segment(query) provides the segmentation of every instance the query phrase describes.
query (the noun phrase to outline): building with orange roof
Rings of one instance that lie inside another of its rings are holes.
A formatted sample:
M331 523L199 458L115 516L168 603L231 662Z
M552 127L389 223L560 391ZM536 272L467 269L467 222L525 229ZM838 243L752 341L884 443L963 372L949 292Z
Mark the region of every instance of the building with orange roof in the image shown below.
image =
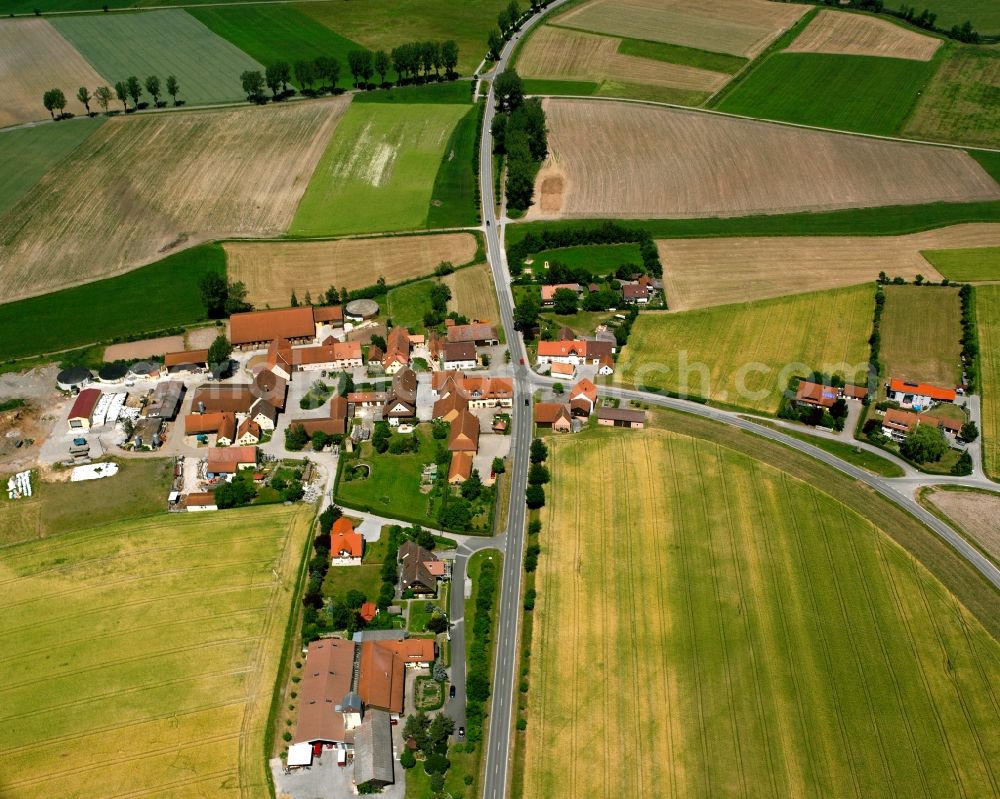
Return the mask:
M473 458L471 453L462 451L453 453L449 469L448 478L448 482L452 484L459 484L464 482L471 477L473 466Z
M383 710L397 716L403 712L405 676L405 667L403 661L391 647L384 646L384 641L363 641L361 645L359 676L357 690L365 706Z
M355 532L353 522L347 518L342 516L333 523L330 534L331 546L332 565L360 565L362 561L364 545L364 539L362 535Z
M944 388L924 383L911 383L900 379L892 378L889 384L887 393L888 399L898 402L902 408L914 408L918 410L932 407L939 402L954 402L958 396L956 390L951 388Z
M433 418L441 420L450 424L455 421L461 413L466 412L469 406L468 400L458 392L454 391L443 397L435 402L433 408Z
M596 339L576 339L572 340L539 341L537 351L537 364L566 363L576 365L588 364L599 365L606 356L609 360L613 352L613 346L610 342Z
M480 430L479 421L475 415L466 410L459 413L455 420L451 424L449 439L449 450L453 452L463 452L476 453L478 450Z
M928 425L941 430L949 439L949 443L953 443L961 431L962 422L952 419L936 417L921 413L891 408L885 411L881 424L883 434L898 442L902 442L918 425Z
M575 377L576 367L573 363L557 362L553 362L550 367L550 373L552 377L569 378Z
M572 428L572 417L570 406L565 403L547 402L549 403L535 403L534 408L534 423L541 428L550 428L557 432L570 432Z
M404 327L394 327L388 334L386 338L386 351L382 358L382 364L387 374L393 374L400 369L409 366L411 355L411 337L408 329Z
M272 310L264 310L233 314L229 319L230 340L234 347L245 349L265 346L277 338L284 338L291 342L305 343L315 339L316 329L312 306Z
M582 378L571 388L568 396L572 407L574 402L581 403L577 406L581 408L587 407L585 415L589 415L593 410L596 405L598 396L598 390L596 385L590 380L586 378Z
M229 478L238 471L249 468L256 468L257 462L257 446L247 446L245 447L213 447L208 450L207 464L206 471L209 476L221 476Z
M369 623L374 620L377 615L378 609L376 604L370 601L366 601L361 606L359 610L359 614L366 623Z
M241 446L254 445L259 444L262 433L260 426L250 418L246 417L240 424L237 430L236 437L236 443Z
M312 642L308 646L298 698L298 720L294 739L295 743L353 743L354 731L361 723L361 707L351 697L356 644L346 639L329 638Z

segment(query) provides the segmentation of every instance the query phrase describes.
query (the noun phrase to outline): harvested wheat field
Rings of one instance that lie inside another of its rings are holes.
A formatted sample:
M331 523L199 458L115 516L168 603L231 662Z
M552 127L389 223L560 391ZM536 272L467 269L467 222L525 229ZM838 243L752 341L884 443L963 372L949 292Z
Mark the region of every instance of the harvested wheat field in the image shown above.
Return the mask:
M1000 562L1000 495L983 491L965 490L947 490L943 488L931 488L922 496L952 520L995 561Z
M906 204L1000 199L1000 186L964 151L931 146L898 143L639 104L596 100L546 99L544 103L547 116L549 155L536 180L535 203L527 218L573 218L618 217L630 218L734 216Z
M940 39L918 33L889 21L865 15L827 10L821 10L818 14L787 48L785 52L806 52L887 57L926 61L930 61L942 43Z
M721 88L732 77L726 74L662 61L619 54L618 50L620 39L548 26L543 26L531 37L518 59L518 71L523 77L596 82L611 81L676 88L694 91L713 92Z
M96 87L108 84L82 56L48 21L38 18L31 19L0 20L0 86L4 86L4 97L0 109L0 127L36 120L49 118L49 112L43 107L42 98L44 92L55 87L61 88L67 100L67 111L82 115L85 110L76 98L77 87L85 86L92 92ZM100 110L94 101L91 109Z
M0 303L119 274L162 257L166 252L214 238L281 234L287 228L315 166L349 100L335 99L329 101L257 108L149 115L110 119L78 149L77 156L54 173L50 172L0 221Z
M805 5L775 3L764 0L591 0L557 17L558 25L616 36L658 41L710 51L750 57L757 55L785 30L795 23L809 8Z
M882 270L890 277L902 276L909 281L921 273L927 280L940 281L943 277L920 253L926 249L947 251L951 249L979 247L1000 243L1000 223L956 225L910 235L886 237L858 236L705 238L661 240L657 242L662 263L664 288L671 310L686 310L859 284L876 279Z
M600 429L549 440L552 480L541 516L542 530L526 702L523 796L551 799L623 796L645 799L679 797L938 797L995 795L1000 776L1000 714L995 685L1000 676L1000 646L972 613L894 537L908 542L934 536L894 507L809 458L691 417L673 415L669 430L628 431ZM935 542L936 567L963 569L956 555ZM996 612L997 599L983 588L984 614Z
M497 324L498 332L502 335L496 292L490 267L484 264L459 270L441 280L451 289L452 296L448 303L448 309L466 317L470 320L477 320Z
M230 279L244 282L248 289L248 297L255 305L288 306L293 290L301 301L308 290L315 298L330 287L354 289L374 284L381 275L389 285L431 274L441 261L449 261L457 266L469 263L475 255L477 244L475 236L469 233L304 242L230 242L225 244Z

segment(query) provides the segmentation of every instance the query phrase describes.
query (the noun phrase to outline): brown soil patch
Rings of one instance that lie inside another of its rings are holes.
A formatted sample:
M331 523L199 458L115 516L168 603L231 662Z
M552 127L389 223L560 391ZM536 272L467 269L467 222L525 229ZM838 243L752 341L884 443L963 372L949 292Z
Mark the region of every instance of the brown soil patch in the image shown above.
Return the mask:
M931 59L941 44L941 40L906 29L889 21L863 15L823 9L785 51L790 52L807 52L888 57L926 61Z
M911 235L888 237L859 236L706 238L661 240L657 242L664 269L664 287L671 310L686 310L853 285L873 280L884 270L890 277L901 276L910 280L920 273L928 280L939 281L943 277L919 254L923 249L976 247L1000 241L1000 223L958 225Z
M950 518L971 538L996 561L1000 561L1000 496L978 492L962 491L932 490L926 495L932 504Z
M109 362L121 359L122 360L162 357L165 353L179 351L185 348L183 335L145 339L137 341L114 344L107 347L104 352L104 361Z
M1000 186L967 153L957 150L794 128L775 124L631 103L590 100L550 99L545 101L548 128L549 164L557 164L569 182L559 214L533 206L528 218L556 217L581 218L617 217L630 218L736 216L900 204L1000 199Z
M537 178L538 187L536 201L541 213L548 215L557 215L562 211L563 198L566 188L566 181L557 164L550 159L541 169Z
M668 87L696 91L714 92L724 86L731 76L725 74L683 65L619 54L619 39L545 26L531 37L518 59L518 70L524 77L601 82L609 80L635 84Z
M0 86L4 86L4 97L0 109L0 127L51 117L42 104L42 93L54 87L61 87L67 99L67 111L79 114L86 112L75 96L78 87L85 86L92 91L107 82L57 30L43 18L0 20ZM95 101L91 108L99 111Z
M205 327L187 331L185 335L185 349L204 349L210 347L218 335L226 332L225 326L219 328L215 327Z
M660 41L717 52L754 57L808 10L808 6L770 2L766 0L591 0L557 17L558 24L589 31L624 37Z
M330 286L352 289L373 285L380 275L390 284L430 274L441 261L450 261L456 266L469 263L475 255L477 239L470 233L447 234L304 242L238 242L225 244L230 279L244 282L248 289L250 301L259 306L283 307L289 304L292 291L302 302L308 290L315 299Z
M181 239L187 247L214 238L272 235L284 232L349 99L338 98L310 103L112 118L102 125L56 173L48 173L0 222L0 262L5 266L0 301L5 302L115 275L161 258L166 248Z

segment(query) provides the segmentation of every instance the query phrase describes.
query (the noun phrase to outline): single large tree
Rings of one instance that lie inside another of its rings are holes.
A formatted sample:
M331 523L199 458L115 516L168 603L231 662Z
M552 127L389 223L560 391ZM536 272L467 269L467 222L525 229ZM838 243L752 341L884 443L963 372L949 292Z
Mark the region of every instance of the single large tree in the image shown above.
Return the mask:
M523 83L517 72L513 69L508 69L499 75L494 82L494 90L497 100L498 110L505 112L513 111L523 103L524 99Z
M454 40L446 40L441 45L440 51L443 64L446 70L446 75L453 76L457 67L459 52L457 44Z
M123 105L123 110L127 112L127 103L128 91L126 81L119 81L115 83L115 91L117 98Z
M226 302L228 297L228 286L224 276L218 272L208 271L200 278L198 284L201 297L208 318L219 318L224 315Z
M219 366L228 363L232 352L232 346L226 335L219 335L213 342L208 351L208 363L213 366Z
M331 92L335 89L339 80L341 68L340 62L335 58L328 56L318 56L315 61L315 67L317 78L322 81L326 81L328 87Z
M377 50L374 54L374 66L375 72L380 76L380 84L384 84L386 80L386 76L389 70L391 62L389 55L383 50Z
M926 463L939 461L947 450L947 444L941 431L935 426L928 424L918 424L907 436L900 446L901 453L909 459L917 463Z
M77 99L84 105L86 113L90 116L90 110L89 103L92 97L87 87L81 86L78 90L77 95Z
M301 88L307 90L311 91L312 87L316 80L315 64L311 61L299 60L294 65L295 78Z
M179 92L179 83L177 79L174 75L168 75L166 82L166 91L171 97L174 105L177 106L177 95Z
M490 31L488 38L488 50L489 58L495 61L499 59L503 46L503 39L499 31L495 28Z
M281 71L279 64L272 64L266 67L264 80L267 86L272 92L273 97L277 98L282 86Z
M126 85L128 95L132 101L134 110L138 108L138 103L142 93L142 86L139 80L136 76L131 76L127 78Z
M107 114L109 106L114 96L109 87L102 85L95 90L94 94L94 98L102 109L105 114Z
M158 107L158 98L161 93L160 79L156 75L151 75L146 77L144 84L146 91L152 96L154 103L154 107Z
M47 111L48 109L53 119L55 119L55 110L59 108L60 114L65 107L66 101L64 93L60 89L54 88L43 92L43 104Z
M529 296L517 304L514 309L514 318L515 326L519 331L527 333L533 329L537 324L540 308L539 302L536 298Z
M262 95L265 82L264 76L257 70L249 70L243 72L240 76L242 87L249 100L256 101L260 99Z
M553 309L556 314L567 315L576 313L578 299L577 294L574 290L566 288L558 288L553 295Z

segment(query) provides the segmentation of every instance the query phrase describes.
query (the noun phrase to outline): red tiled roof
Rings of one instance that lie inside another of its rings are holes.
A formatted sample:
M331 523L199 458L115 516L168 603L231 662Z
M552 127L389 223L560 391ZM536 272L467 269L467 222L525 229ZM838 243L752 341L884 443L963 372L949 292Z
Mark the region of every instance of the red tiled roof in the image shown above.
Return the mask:
M575 372L575 366L571 364L558 362L551 365L550 373L554 375L571 377Z
M448 482L463 482L471 477L473 465L473 458L471 454L467 452L460 451L454 453L452 457L449 469L448 478Z
M315 641L309 644L299 690L298 707L298 723L295 738L295 742L332 741L345 741L344 715L336 710L351 689L355 645L352 641L334 638Z
M256 464L257 456L257 446L245 446L243 447L227 447L223 448L215 447L209 449L207 471L214 473L234 473L240 464Z
M597 402L598 390L595 384L587 378L581 378L571 389L569 395L572 398L582 396L589 400L592 405Z
M98 401L101 395L101 391L94 388L84 388L78 395L71 408L68 419L74 419L85 418L89 420Z
M315 334L315 325L312 306L272 310L266 310L235 314L230 317L230 340L235 345L267 341L279 338L295 339L300 338L312 338Z
M461 411L458 416L451 424L449 443L449 449L453 451L466 451L477 452L480 432L478 418L469 411Z
M957 395L954 389L943 388L925 383L915 384L894 378L890 382L890 390L894 392L899 392L924 396L928 397L935 400L951 402L954 401Z
M534 419L535 423L550 425L561 419L565 419L567 422L571 420L570 410L567 404L563 403L549 402L547 403L536 403L534 406Z
M362 604L359 610L359 614L366 622L370 622L377 616L377 605L373 602L367 601Z
M491 325L483 323L474 323L465 325L454 325L447 328L447 338L448 342L457 343L462 343L466 342L473 343L478 341L493 340L498 340L496 329Z
M580 292L580 285L577 283L566 283L562 284L543 285L541 288L541 297L542 301L549 301L553 300L555 292L560 289L566 289L576 292Z
M199 349L197 350L191 350L167 353L164 356L164 363L165 367L175 366L185 364L198 364L207 363L208 357L208 349Z
M315 323L336 322L342 322L344 317L342 307L338 305L336 306L313 306L312 310Z
M802 380L799 384L796 393L796 400L798 401L816 405L827 408L832 407L839 395L838 389L808 381Z

